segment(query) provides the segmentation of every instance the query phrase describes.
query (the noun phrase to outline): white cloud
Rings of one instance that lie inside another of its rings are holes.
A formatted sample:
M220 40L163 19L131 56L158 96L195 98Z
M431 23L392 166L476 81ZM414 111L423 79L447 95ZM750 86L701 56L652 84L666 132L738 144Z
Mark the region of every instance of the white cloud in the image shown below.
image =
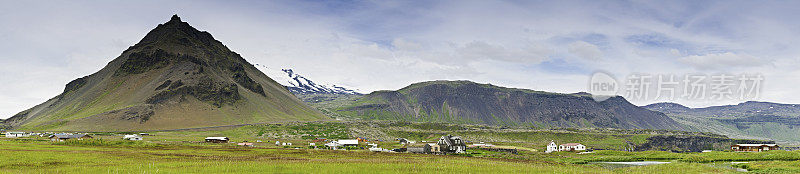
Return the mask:
M456 50L458 57L468 60L482 60L491 59L512 62L530 64L537 64L548 59L548 55L552 54L552 50L539 45L525 45L524 48L506 48L505 46L496 44L491 44L481 41L474 41L464 45Z
M570 44L569 43L568 49L569 53L573 54L581 58L594 61L595 60L600 60L603 54L601 50L595 45L584 41L577 41Z
M737 54L729 52L724 52L726 53L722 53L699 55L692 55L679 58L679 61L697 68L706 69L715 69L737 67L752 67L761 66L769 63L768 60L759 58L751 55L745 54Z

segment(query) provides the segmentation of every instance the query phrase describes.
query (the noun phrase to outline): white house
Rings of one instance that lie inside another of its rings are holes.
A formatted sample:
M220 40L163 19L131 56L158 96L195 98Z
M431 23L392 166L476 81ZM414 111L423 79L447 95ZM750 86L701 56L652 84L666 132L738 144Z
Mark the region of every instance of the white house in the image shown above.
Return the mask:
M464 153L466 149L466 145L462 139L458 136L446 135L448 136L442 136L437 143L441 148L442 152L449 153Z
M587 147L579 143L570 143L558 145L553 141L550 141L552 142L548 144L545 152L548 153L560 151L585 151Z
M228 143L229 139L226 137L207 137L206 139L205 137L205 142L216 143Z
M545 152L548 153L559 151L558 149L558 145L553 141L550 141L552 142L547 145L547 148Z
M566 143L568 144L563 144L559 145L559 151L585 151L586 149L587 148L583 145L579 143Z
M127 140L136 141L142 140L142 137L137 135L124 135L123 140Z
M331 141L331 142L324 144L326 146L332 149L332 150L336 150L339 148L337 147L341 147L343 145L341 144L336 141Z
M374 152L388 152L388 150L386 149L380 148L379 149L378 144L371 143L367 145L369 146L373 146L367 149L371 151Z
M337 142L343 146L358 146L359 143L357 139L348 139L346 140L338 140Z
M10 138L23 137L27 137L28 135L27 133L23 132L6 132L5 135L5 137Z

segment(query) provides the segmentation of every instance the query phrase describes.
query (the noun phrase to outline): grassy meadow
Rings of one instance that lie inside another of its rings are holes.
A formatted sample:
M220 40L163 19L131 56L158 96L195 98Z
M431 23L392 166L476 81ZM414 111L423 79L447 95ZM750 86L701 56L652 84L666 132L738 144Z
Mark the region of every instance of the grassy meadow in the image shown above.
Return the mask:
M575 166L537 161L463 157L459 156L427 155L396 153L379 153L363 151L342 151L284 148L252 148L227 145L186 144L180 145L141 145L146 143L127 144L111 143L86 144L78 143L54 143L43 141L16 141L2 140L0 144L0 156L4 159L0 163L0 172L5 173L321 173L344 172L397 173L430 173L447 172L470 173L549 173L558 172L581 173L611 173L599 167L587 166Z
M349 151L274 147L244 147L226 144L191 143L173 144L164 144L143 141L137 142L114 140L90 140L59 142L52 142L44 140L0 139L0 173L322 173L345 172L396 173L434 173L447 172L470 173L679 173L735 173L733 166L766 173L799 171L798 160L758 161L770 156L777 155L800 157L796 152L744 153L722 152L707 155L703 153L689 154L662 152L627 152L603 151L581 155L563 152L549 154L525 151L518 156L505 153L471 150L469 155L433 155L398 153L383 153L354 150ZM668 164L618 168L606 168L588 161L636 161L638 160L656 160L673 162ZM756 162L730 165L728 161L721 165L710 162L691 162L693 156L704 156L722 161L735 160L756 160Z
M662 132L606 129L581 131L566 129L540 130L516 129L503 129L491 126L473 125L369 121L365 122L316 122L269 124L179 131L151 132L141 141L121 141L122 135L136 132L92 133L95 138L89 140L54 142L41 137L13 138L0 138L0 173L332 173L336 172L405 173L438 173L442 172L475 173L735 173L739 170L746 169L756 173L796 173L800 168L800 151L775 151L752 153L743 153L719 151L704 153L677 153L662 151L629 152L614 150L598 150L585 154L570 152L543 153L545 145L552 140L559 142L580 142L592 148L624 146L625 142L640 143L653 134L660 133L671 134L675 132ZM343 139L364 137L383 148L390 149L404 147L392 138L403 137L415 141L435 142L440 136L448 134L458 135L473 142L486 142L505 148L515 148L519 150L518 154L472 149L463 154L443 155L373 152L359 149L353 150L328 150L311 148L308 143L314 143L320 148L325 142L318 139ZM657 165L626 167L610 167L602 162L633 162L637 161L661 161L670 163ZM232 143L213 144L201 142L207 136L225 136L230 138ZM236 146L234 142L254 142L255 147ZM292 145L275 145L275 141L292 143Z

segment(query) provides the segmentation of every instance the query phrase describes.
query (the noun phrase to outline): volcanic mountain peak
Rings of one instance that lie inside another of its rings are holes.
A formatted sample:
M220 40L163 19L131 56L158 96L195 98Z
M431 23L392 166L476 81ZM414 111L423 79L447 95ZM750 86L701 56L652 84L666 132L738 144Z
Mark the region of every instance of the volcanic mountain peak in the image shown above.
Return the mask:
M174 14L171 18L170 22L169 20L168 23L171 22L181 22L181 21L180 17L176 14Z
M264 122L283 120L317 120L325 117L301 102L282 86L262 73L238 54L231 51L207 32L197 30L175 15L168 22L159 25L148 33L141 41L128 49L97 73L74 80L67 85L63 93L35 107L19 113L5 122L15 129L26 130L120 131L184 128Z
M158 26L146 34L146 36L138 43L131 48L143 47L148 45L162 49L172 53L192 54L195 49L206 49L210 51L229 51L222 43L214 39L214 37L209 33L205 31L200 31L190 25L186 22L181 21L180 17L174 15L171 20Z

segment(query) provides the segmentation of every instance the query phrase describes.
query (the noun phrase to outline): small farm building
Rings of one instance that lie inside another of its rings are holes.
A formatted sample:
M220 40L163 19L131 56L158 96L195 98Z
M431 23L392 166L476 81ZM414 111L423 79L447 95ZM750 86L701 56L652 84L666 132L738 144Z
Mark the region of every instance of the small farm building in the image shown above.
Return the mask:
M229 139L226 137L207 137L206 139L205 137L205 142L216 143L228 143Z

